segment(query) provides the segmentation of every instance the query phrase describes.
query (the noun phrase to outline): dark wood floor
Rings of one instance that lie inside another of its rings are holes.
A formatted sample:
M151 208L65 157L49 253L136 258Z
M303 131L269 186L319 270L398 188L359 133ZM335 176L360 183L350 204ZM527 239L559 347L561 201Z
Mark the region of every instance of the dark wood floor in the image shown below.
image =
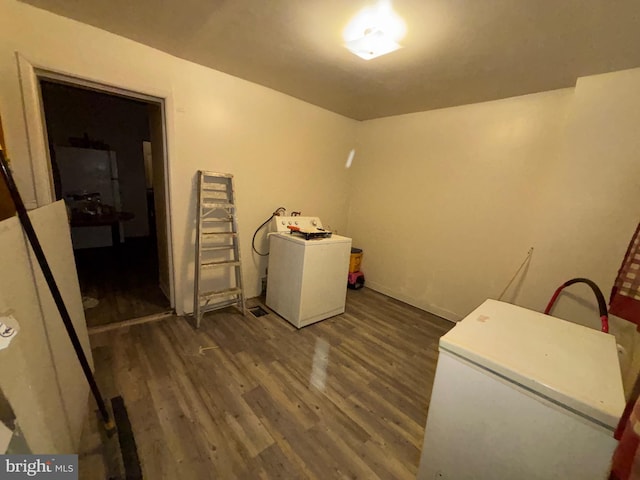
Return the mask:
M85 316L88 326L93 327L133 319L170 310L169 302L159 287L157 257L154 243L149 237L130 239L118 247L107 247L78 250L74 251L81 291L84 298L88 297L98 300L98 304L90 308L85 308Z
M145 479L330 479L334 478L387 479L415 479L437 356L437 341L453 324L368 289L348 292L347 313L298 330L273 313L259 318L227 312L208 313L197 332L186 319L177 317L92 335L92 341L100 384L123 397L133 426ZM81 457L81 478L103 478L90 463L87 456Z

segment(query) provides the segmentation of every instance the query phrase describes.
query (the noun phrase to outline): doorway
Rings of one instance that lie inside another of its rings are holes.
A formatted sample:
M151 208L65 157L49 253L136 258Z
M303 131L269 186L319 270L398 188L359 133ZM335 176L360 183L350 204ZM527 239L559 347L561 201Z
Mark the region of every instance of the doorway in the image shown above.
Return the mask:
M64 200L69 214L74 253L87 324L91 328L171 311L169 248L167 218L164 122L162 102L139 98L39 77L39 82L50 164L51 180L56 200Z

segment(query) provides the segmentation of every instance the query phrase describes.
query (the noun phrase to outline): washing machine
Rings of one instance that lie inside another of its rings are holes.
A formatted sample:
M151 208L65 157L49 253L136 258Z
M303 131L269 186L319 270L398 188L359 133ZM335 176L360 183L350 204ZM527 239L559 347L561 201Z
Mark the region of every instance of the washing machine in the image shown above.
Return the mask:
M608 478L609 467L616 444L613 434L625 404L615 336L503 302L488 299L439 340L439 354L417 480L485 480L508 479L545 480L596 480Z
M324 229L319 217L287 216L273 216L269 238L270 249L268 267L266 305L294 326L300 328L327 318L343 313L345 308L347 280L352 242L350 238L334 234Z

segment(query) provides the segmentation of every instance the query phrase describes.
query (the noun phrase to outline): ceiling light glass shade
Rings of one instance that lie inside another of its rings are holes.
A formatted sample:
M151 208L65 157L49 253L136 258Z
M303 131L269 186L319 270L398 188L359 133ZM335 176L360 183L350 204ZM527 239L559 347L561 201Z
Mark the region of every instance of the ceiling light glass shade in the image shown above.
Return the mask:
M406 25L402 18L393 10L390 0L379 0L376 5L364 8L348 23L343 32L343 37L346 48L363 59L368 60L394 51L402 47L398 42L406 35Z
M402 47L396 41L384 32L380 30L375 30L359 38L345 43L345 47L353 53L361 58L369 60L392 52Z

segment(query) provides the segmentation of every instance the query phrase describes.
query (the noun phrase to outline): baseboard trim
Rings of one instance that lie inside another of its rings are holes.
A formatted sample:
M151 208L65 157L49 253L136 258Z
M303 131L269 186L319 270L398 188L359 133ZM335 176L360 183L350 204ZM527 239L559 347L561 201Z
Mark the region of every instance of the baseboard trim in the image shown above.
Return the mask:
M176 315L173 311L166 311L168 312L163 312L133 319L97 326L88 328L88 334L91 335L126 327L146 323L162 320Z
M454 323L460 321L463 317L463 316L450 311L432 304L422 302L397 292L392 289L378 283L367 280L366 287L420 309L438 316Z

